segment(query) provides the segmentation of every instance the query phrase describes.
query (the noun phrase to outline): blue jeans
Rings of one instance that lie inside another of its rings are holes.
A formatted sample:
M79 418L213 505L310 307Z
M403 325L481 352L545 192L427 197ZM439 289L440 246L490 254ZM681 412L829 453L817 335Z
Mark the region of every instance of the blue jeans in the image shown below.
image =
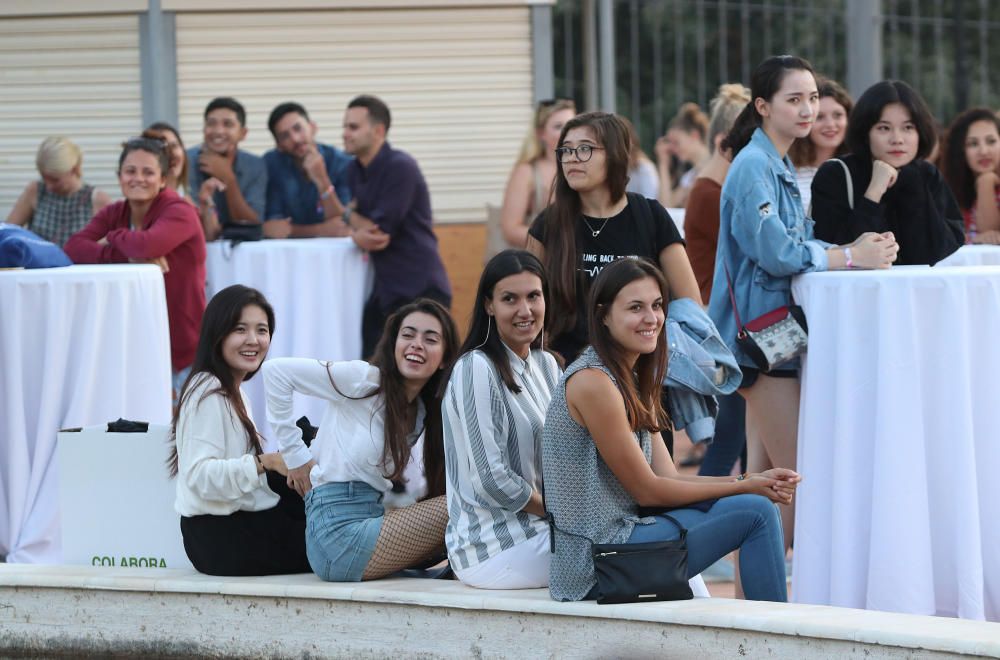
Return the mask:
M746 470L745 401L737 392L717 397L719 407L716 423L716 432L713 442L709 445L701 464L698 474L702 476L729 476L737 460L742 460L741 472Z
M719 499L707 512L690 509L676 509L669 513L687 528L688 576L693 577L732 551L739 549L740 576L746 598L752 600L786 602L787 591L781 519L776 505L761 495L742 494ZM654 516L655 523L635 526L627 543L641 543L677 539L680 531L673 523L661 516Z

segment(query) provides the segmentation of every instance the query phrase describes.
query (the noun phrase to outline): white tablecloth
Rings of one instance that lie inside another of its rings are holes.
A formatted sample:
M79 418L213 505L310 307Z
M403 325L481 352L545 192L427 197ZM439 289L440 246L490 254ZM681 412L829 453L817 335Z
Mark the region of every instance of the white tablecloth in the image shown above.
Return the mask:
M372 270L365 254L348 238L314 238L247 242L232 246L227 242L218 241L208 244L208 297L231 284L241 284L259 289L274 307L276 322L268 357L307 357L335 361L361 358L361 328L363 308L372 286ZM258 375L242 385L251 401L253 417L259 430L266 439L272 436L267 420L262 378ZM308 416L313 425L319 425L326 404L316 398L295 396L295 411Z
M945 266L985 266L983 265L995 266L1000 265L1000 246L992 245L963 245L959 250L940 262L935 267L937 268Z
M805 311L809 326L809 352L803 369L797 465L805 480L798 491L792 592L797 602L1000 621L1000 399L996 383L1000 368L1000 267L903 266L882 272L818 273L796 277L792 292Z
M6 554L9 562L59 562L60 556L55 466L54 459L58 429L107 423L120 417L169 424L171 410L169 333L163 279L158 267L147 265L94 265L49 269L0 272L0 554ZM109 479L114 475L94 474L93 479Z

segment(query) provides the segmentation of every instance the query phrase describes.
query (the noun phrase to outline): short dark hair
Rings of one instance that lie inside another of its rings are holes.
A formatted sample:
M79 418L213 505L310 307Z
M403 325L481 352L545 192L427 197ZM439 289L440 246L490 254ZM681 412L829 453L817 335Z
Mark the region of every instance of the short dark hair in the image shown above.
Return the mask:
M859 97L850 116L847 132L846 141L851 153L867 158L871 156L869 141L869 134L872 128L880 119L884 108L892 103L899 103L907 109L918 133L919 141L915 159L925 158L933 148L937 140L934 117L922 97L904 81L888 80L873 84Z
M362 107L367 108L370 121L374 124L380 124L384 126L387 133L390 127L391 115L388 106L380 99L371 95L360 95L352 99L348 104L347 108Z
M233 111L236 115L241 126L246 126L246 112L244 106L235 99L231 97L216 97L206 107L204 113L203 118L207 119L209 113L217 109L228 109Z
M272 136L277 140L275 125L286 115L290 113L297 113L309 121L309 117L303 105L293 102L285 102L275 107L270 113L267 124Z
M128 140L122 144L122 151L119 158L118 165L118 171L119 175L124 162L129 153L136 151L144 151L149 153L156 157L158 163L161 168L161 173L165 176L169 169L169 156L166 150L166 144L164 140L160 138L136 137Z

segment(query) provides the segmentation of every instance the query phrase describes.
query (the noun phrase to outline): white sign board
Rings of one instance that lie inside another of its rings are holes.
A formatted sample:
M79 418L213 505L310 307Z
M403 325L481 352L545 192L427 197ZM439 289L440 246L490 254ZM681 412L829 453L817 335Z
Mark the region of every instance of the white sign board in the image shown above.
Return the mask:
M169 426L151 424L147 433L107 433L105 425L84 428L81 432L59 432L57 458L63 563L123 567L192 568L184 551L178 516L174 509L175 481L169 478L166 463L169 453L168 439Z

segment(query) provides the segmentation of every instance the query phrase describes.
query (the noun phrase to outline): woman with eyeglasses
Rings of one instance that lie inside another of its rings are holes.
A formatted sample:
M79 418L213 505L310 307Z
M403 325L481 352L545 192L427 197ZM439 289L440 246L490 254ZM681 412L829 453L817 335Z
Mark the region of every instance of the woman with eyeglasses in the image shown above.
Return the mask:
M206 247L204 234L195 208L166 186L166 174L169 170L169 158L162 140L135 137L125 143L119 159L118 178L124 199L104 208L81 230L70 238L63 249L75 263L154 263L163 270L170 330L174 397L188 374L195 355L202 316L206 306Z
M183 195L188 178L188 164L185 147L177 130L170 124L166 122L154 122L143 131L142 137L159 139L163 141L169 157L169 168L166 173L166 187Z
M701 304L700 292L679 233L667 212L657 201L627 191L631 140L627 126L617 114L592 112L577 116L566 123L560 135L556 152L558 157L553 203L534 221L529 233L528 247L544 264L549 286L549 298L551 347L570 363L588 343L586 296L593 281L602 268L621 256L637 256L651 259L660 266L669 284L671 298L688 297Z
M508 247L524 248L531 220L547 206L550 200L552 183L556 172L555 150L562 128L576 113L574 101L566 99L552 99L539 102L535 111L531 129L524 139L518 159L509 177L499 217L499 232L493 230L488 238L487 258Z

